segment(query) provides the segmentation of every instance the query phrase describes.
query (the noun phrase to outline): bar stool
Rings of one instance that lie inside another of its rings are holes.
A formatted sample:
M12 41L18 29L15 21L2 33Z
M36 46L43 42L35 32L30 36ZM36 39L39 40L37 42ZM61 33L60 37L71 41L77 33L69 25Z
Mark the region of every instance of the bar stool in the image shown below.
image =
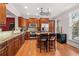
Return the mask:
M47 45L48 47L47 43L48 39L48 35L46 34L40 34L40 43L39 41L40 49L40 53L41 51L41 50L45 50L47 52L48 51L47 47L48 49Z
M56 49L55 44L56 36L51 34L49 36L48 45L49 51L52 49Z

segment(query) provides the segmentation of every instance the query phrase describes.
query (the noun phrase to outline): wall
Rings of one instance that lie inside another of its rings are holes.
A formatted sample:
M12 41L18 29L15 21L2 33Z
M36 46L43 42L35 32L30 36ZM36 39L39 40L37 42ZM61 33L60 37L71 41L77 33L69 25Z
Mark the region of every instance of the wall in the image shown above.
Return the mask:
M71 31L71 29L69 25L70 17L69 18L70 14L71 13L76 10L79 10L79 5L76 6L64 12L56 18L58 19L56 20L60 20L61 21L62 29L62 33L66 33L67 35L67 43L75 47L79 48L78 44L79 46L79 41L74 40L75 41L71 41L74 39L72 39L71 34L72 36Z
M62 28L62 33L64 33L68 34L69 30L69 17L68 13L66 13L57 18L59 21L60 19L60 21Z
M76 6L64 12L57 17L57 20L60 20L62 27L62 32L67 34L68 35L68 39L72 39L70 37L71 32L70 34L71 31L70 30L69 23L70 19L69 21L70 17L69 18L71 12L72 13L74 11L79 9L79 5Z

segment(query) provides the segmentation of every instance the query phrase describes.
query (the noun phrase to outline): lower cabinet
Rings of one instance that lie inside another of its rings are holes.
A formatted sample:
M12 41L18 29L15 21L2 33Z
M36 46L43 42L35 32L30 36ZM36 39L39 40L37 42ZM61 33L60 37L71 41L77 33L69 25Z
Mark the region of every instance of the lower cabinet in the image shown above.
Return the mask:
M15 53L15 39L14 38L8 41L7 42L8 54L8 56L13 56Z
M8 54L7 49L7 45L6 47L7 42L3 42L5 43L0 44L0 56L7 56L8 55L7 52Z
M30 32L26 32L26 40L29 40L30 36Z
M21 47L23 43L22 42L22 36L20 34L19 39L19 49Z
M7 41L1 44L0 45L0 56L14 56L18 51L24 42L24 38L23 40L22 35L18 35L20 36L14 37L14 38Z
M15 55L19 49L19 37L16 37L15 40Z

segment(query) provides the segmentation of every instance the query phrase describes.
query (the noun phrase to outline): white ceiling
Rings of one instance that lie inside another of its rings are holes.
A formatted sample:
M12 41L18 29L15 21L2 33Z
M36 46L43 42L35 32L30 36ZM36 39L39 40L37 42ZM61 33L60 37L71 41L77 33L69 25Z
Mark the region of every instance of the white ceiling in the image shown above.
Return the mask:
M11 13L8 9L6 13L7 15L7 17L15 17L17 16L12 13L12 11Z
M57 16L65 11L66 11L75 6L79 4L75 3L13 3L13 6L19 11L22 16L27 16L28 12L30 15L35 15L39 13L39 9L38 11L37 8L50 8L51 10L51 15L52 17ZM25 9L24 7L26 6L29 7Z

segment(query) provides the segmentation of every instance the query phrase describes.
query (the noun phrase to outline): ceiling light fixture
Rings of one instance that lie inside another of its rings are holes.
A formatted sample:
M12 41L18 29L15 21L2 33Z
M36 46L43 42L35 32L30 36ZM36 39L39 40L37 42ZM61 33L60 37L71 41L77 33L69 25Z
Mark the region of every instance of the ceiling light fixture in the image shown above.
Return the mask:
M40 8L37 8L38 11Z
M28 8L26 5L24 8Z
M43 16L44 15L48 16L52 14L51 13L49 9L50 8L43 9L45 8L40 8L40 13L39 14Z

